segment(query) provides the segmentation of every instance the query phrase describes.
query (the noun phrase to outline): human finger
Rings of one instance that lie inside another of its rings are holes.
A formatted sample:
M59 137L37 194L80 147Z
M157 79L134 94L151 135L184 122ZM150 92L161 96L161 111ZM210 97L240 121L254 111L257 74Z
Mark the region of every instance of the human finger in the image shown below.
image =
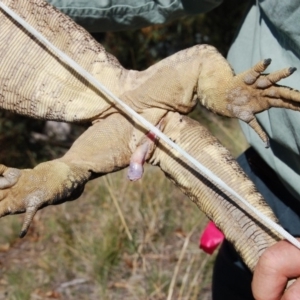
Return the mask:
M283 296L288 280L294 278L300 277L300 250L286 241L281 241L276 244L265 251L259 260L254 272L252 284L252 289L255 299L260 300L279 300Z

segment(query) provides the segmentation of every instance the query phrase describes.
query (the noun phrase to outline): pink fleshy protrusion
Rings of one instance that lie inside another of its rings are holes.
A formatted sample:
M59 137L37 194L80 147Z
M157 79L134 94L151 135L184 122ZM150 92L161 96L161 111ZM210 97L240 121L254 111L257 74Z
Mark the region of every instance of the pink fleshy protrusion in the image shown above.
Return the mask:
M134 152L131 157L130 163L127 175L130 181L135 181L141 178L143 174L143 165L145 161L148 151L150 144L150 143L154 143L150 140L146 140L144 143L137 147L137 148Z
M143 165L141 163L133 162L131 163L130 163L127 175L129 179L129 180L134 181L138 180L142 177L143 173Z
M218 229L212 221L209 221L200 238L199 243L199 247L205 252L209 254L212 254L225 238L223 233Z
M128 171L127 176L131 181L135 181L141 178L143 174L143 165L147 157L150 146L155 142L156 136L153 132L149 131L146 136L147 136L147 139L140 145L137 148L132 155L130 161L130 163ZM160 124L155 127L160 128Z

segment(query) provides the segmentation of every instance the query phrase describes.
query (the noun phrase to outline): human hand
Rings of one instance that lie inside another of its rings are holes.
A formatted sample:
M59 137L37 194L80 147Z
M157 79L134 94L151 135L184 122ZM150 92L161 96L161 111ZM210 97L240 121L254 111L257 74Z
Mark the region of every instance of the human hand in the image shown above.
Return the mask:
M259 260L254 272L254 275L252 283L252 287L253 295L256 300L295 300L300 299L300 250L288 242L286 241L280 241L265 251ZM295 279L296 279L286 290L286 287L288 280Z

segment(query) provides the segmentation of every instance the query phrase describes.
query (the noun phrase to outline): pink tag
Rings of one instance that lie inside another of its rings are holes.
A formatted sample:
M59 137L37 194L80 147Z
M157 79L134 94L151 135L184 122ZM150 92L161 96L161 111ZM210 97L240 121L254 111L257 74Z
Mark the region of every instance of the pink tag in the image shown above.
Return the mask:
M199 243L199 247L205 252L209 254L212 254L217 247L221 244L224 239L224 235L215 225L212 221L209 221L200 238Z

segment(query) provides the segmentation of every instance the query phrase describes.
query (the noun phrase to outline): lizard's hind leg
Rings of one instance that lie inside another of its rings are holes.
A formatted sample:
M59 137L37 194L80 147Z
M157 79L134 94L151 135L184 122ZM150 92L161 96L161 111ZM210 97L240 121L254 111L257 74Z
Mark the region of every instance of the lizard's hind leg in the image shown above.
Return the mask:
M67 153L62 157L58 159L41 163L32 169L17 170L0 165L0 217L10 214L22 213L25 212L25 217L20 236L24 237L35 214L38 210L48 205L59 204L68 201L77 199L81 194L87 181L93 178L127 167L129 163L131 152L128 146L128 141L130 140L132 125L127 119L118 114L113 114L107 118L96 123L89 127L74 143Z

